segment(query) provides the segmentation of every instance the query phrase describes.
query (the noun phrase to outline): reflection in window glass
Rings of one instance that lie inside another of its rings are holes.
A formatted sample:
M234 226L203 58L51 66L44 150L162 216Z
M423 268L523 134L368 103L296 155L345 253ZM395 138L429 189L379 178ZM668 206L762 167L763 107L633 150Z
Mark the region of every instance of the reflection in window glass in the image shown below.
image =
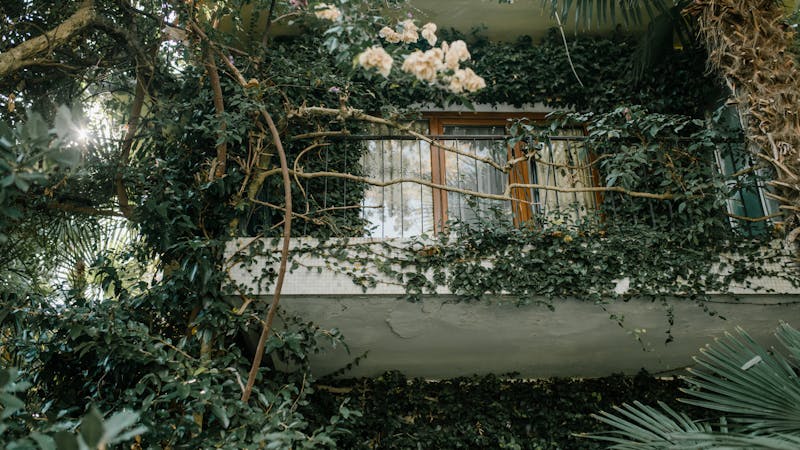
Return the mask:
M503 194L508 182L508 176L495 168L476 159L450 152L445 152L445 184L467 190L493 194ZM444 145L491 159L501 165L506 163L508 151L502 137L505 133L504 126L489 126L447 125L443 127L444 135L452 136L456 139L443 141ZM505 214L511 215L510 203L506 201L494 200L474 197L454 192L448 192L448 219L466 222L473 222L496 211ZM492 140L491 136L500 136Z
M408 237L432 232L434 221L432 188L417 183L405 182L382 187L378 186L367 186L362 207L363 218L369 223L369 235L373 237ZM366 176L384 182L400 178L415 178L431 181L431 156L430 145L426 142L404 139L389 139L380 139L369 141L367 151L362 161ZM390 130L385 127L373 130L374 134L390 136ZM427 133L427 125L423 123L418 125L418 131Z
M570 136L583 136L583 131L578 129L566 129L560 131L557 136L543 143L542 147L536 152L536 158L531 159L530 168L532 183L549 186L571 188L586 188L592 186L592 172L588 165L589 161L587 151L582 141L570 139ZM547 189L533 189L531 194L534 204L534 212L538 215L566 215L572 222L576 222L588 211L595 209L595 198L593 192L563 192Z

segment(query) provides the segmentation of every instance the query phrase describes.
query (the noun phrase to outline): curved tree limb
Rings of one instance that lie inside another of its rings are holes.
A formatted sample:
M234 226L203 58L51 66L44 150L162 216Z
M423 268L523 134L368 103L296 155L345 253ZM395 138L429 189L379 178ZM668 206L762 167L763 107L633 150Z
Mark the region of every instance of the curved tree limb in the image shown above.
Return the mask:
M280 160L284 191L285 215L280 265L273 298L266 318L262 325L262 329L246 385L241 399L244 403L248 401L262 360L266 342L279 305L281 292L286 272L290 242L292 215L292 206L291 185L287 157L278 131L271 116L266 110L262 109L261 114L266 121L279 155Z
M73 38L85 28L92 24L96 17L93 0L86 0L79 7L76 12L59 25L43 34L27 40L13 48L0 54L0 79L24 67L38 64L39 60L37 55L65 44Z

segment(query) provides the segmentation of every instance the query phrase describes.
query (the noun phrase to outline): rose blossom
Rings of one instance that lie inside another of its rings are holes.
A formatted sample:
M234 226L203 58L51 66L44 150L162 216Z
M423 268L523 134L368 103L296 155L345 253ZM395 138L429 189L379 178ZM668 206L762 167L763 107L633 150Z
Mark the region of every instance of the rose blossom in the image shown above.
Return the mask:
M393 59L381 46L377 45L369 48L357 56L358 65L366 69L374 68L385 77L388 77L393 64Z

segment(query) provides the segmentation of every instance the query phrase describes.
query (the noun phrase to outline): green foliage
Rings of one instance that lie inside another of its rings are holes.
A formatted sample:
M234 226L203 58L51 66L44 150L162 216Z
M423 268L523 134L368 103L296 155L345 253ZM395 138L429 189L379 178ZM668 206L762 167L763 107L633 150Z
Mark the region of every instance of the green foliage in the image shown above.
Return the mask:
M590 436L597 439L615 443L614 449L635 449L696 448L744 448L789 449L800 443L800 409L800 385L797 374L800 351L800 332L786 324L781 324L775 333L790 358L778 352L765 349L739 328L737 336L729 334L702 349L697 361L697 368L691 369L685 380L690 387L681 391L690 396L682 402L725 415L716 426L691 419L686 415L677 413L664 404L660 405L666 414L638 402L615 408L616 414L603 412L595 418L614 428L610 433Z
M33 185L43 185L59 171L65 174L80 163L80 153L75 144L76 127L72 122L70 109L62 106L58 111L53 129L39 114L30 113L25 121L12 128L0 121L0 245L7 242L9 229L23 216L24 198Z
M600 443L579 438L576 433L601 432L603 425L592 419L592 412L618 404L633 396L640 396L652 402L660 400L677 408L676 396L681 385L680 380L661 380L644 373L631 377L618 375L594 379L570 379L524 380L493 375L466 377L435 381L408 378L396 372L389 372L375 378L328 381L313 394L314 411L308 412L321 422L344 400L363 409L363 415L349 426L350 432L339 439L339 448L358 449L458 448L481 449L597 449L605 447Z
M663 304L669 324L674 319L667 298L680 298L695 302L711 314L717 314L707 304L710 292L727 293L732 285L750 277L775 276L796 283L794 275L777 268L790 256L786 248L768 245L774 235L751 233L746 225L733 226L726 212L726 201L741 189L756 188L759 178L740 179L715 169L715 152L724 151L745 158L746 150L737 132L684 116L651 114L639 107L624 107L605 114L569 114L555 120L545 129L523 121L512 124L510 146L521 142L534 149L548 141L548 132L577 123L587 124L589 134L584 151L595 156L599 186L625 189L627 193L605 192L596 212L587 212L577 221L570 206L549 215L542 215L518 228L506 216L489 214L476 223L451 223L448 234L415 237L405 242L354 243L345 241L331 241L322 246L312 243L296 248L294 270L320 270L302 267L303 256L321 257L326 263L326 269L346 274L367 292L381 281L404 286L408 300L417 301L424 295L436 295L437 287L444 286L460 300L471 301L504 294L520 304L539 302L552 306L556 299L570 297L601 304L641 296ZM662 198L635 197L636 193L666 196ZM627 288L619 289L624 279ZM768 261L779 263L770 268Z
M479 92L473 101L481 103L505 103L515 105L542 103L557 108L574 108L580 111L609 112L621 105L639 104L654 112L702 117L704 111L719 95L721 89L716 80L705 72L705 53L698 49L671 50L634 80L632 60L637 48L636 40L622 35L607 37L574 36L568 41L571 58L584 86L579 85L572 75L560 36L553 30L537 45L525 38L514 43L492 42L479 38L470 46L476 72L486 78L487 88Z
M18 397L31 387L29 383L19 380L15 369L0 369L0 436L9 450L68 450L77 449L82 450L105 449L107 445L127 441L147 430L143 427L134 427L140 415L130 411L122 411L105 419L94 407L79 421L70 421L60 418L64 411L57 415L47 414L51 404L46 404L40 412L32 413L25 409L25 402Z
M32 383L24 398L11 396L6 437L27 442L42 417L94 446L130 424L131 414L102 420L87 404L105 411L138 410L144 431L135 445L145 448L299 448L364 446L374 435L347 434L348 428L383 423L383 443L391 437L399 448L428 442L430 447L522 447L521 436L532 443L526 448L555 448L553 433L570 440L568 433L591 429L563 423L586 419L586 413L555 415L573 405L599 405L591 399L614 398L597 387L570 398L574 382L541 386L559 395L510 409L488 400L488 393L511 397L522 384L487 380L443 383L439 401L457 402L461 388L474 393L474 402L455 407L440 428L421 428L410 437L398 434L405 420L391 407L409 403L420 411L401 415L422 426L426 402L403 394L406 380L394 374L372 382L380 407L316 396L307 356L328 344L341 344L341 335L298 318L282 317L286 326L271 334L250 403L239 401L253 352L251 331L260 327L266 304L231 307L233 295L247 301L249 292L226 292L228 263L222 256L227 239L238 234L277 235L283 218L282 183L273 175L249 192L253 178L278 166L276 148L259 117L262 108L273 114L292 168L361 173L362 144L334 139L306 152L309 141L294 136L315 131L362 132L362 127L338 119L290 117L289 109L302 105L359 107L391 116L417 104L537 104L613 113L597 118L590 142L596 153L615 163L600 166L606 185L645 190L668 189L676 195L672 206L684 216L645 224L653 203L632 200L615 221L588 220L581 224L545 219L520 230L500 221L452 226L464 245L453 246L445 235L432 242L421 238L388 257L354 245L355 257L335 247L325 258L367 289L379 274L407 285L410 300L433 291L434 283L447 285L465 300L509 292L523 303L567 295L606 301L620 278L636 273L630 293L660 299L678 294L702 302L702 293L753 273L753 266L781 252L755 257L759 242L737 239L718 209L728 193L707 163L716 135L691 119L664 115L678 112L697 119L718 86L702 73L702 53L670 52L661 66L634 81L626 77L634 42L626 37L570 39L570 51L587 87L576 87L557 35L541 42L492 43L475 36L470 66L487 79L489 88L468 100L434 89L404 73L389 80L352 67L352 57L379 29L374 2L343 2L351 20L343 24L318 21L297 2L277 2L275 13L307 26L299 36L261 36L254 30L264 15L237 16L249 2L176 2L95 0L100 19L67 45L51 49L46 65L35 64L0 80L0 96L16 93L16 107L1 110L0 147L0 241L0 273L0 356L4 365L18 366ZM361 203L364 187L338 180L293 182L297 234L322 237L360 235L364 226L357 208L323 211ZM52 286L57 252L80 240L81 250L93 250L98 240L74 238L50 223L56 216L73 228L104 224L84 216L116 212L119 181L134 208L128 219L141 239L122 241L114 249L80 252L87 275L78 281ZM1 51L57 26L80 2L11 1L0 15ZM127 156L125 130L109 129L105 138L77 146L73 135L80 113L56 105L94 102L120 124L129 122L136 80L144 81L146 101ZM224 114L216 111L205 62L214 49L194 32L187 41L165 40L165 21L199 27L255 86L242 90L219 57ZM747 256L720 277L704 277L717 254L736 248ZM212 172L218 145L225 143L228 153L224 177ZM637 143L602 147L614 130L623 141L644 135ZM633 122L616 106L637 102L659 115L632 108ZM7 282L22 267L34 272L29 283ZM267 285L276 276L266 263L254 271ZM659 139L695 139L697 147L660 144ZM257 0L249 10L268 11L271 1ZM531 129L518 138L531 143L541 135ZM283 363L298 368L290 374L276 370ZM416 382L410 385L424 391L431 386ZM666 256L660 251L666 244L675 248ZM667 155L678 163L666 170ZM54 204L71 207L53 214ZM419 274L431 270L434 282ZM344 263L360 263L356 272Z

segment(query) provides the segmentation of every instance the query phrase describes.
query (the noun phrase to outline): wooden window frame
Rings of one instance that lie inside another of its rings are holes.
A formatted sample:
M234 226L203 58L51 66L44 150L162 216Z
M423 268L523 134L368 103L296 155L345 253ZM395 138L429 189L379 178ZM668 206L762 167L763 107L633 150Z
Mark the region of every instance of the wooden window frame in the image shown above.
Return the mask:
M542 124L546 123L545 113L463 112L459 113L447 112L430 112L422 114L422 119L428 121L429 131L429 136L440 137L444 135L444 127L456 125L489 126L503 126L507 129L510 124L509 120L527 118L533 123ZM511 193L513 199L511 203L514 224L518 226L523 223L533 218L533 209L531 205L530 190L521 188L514 188ZM433 188L434 234L444 231L448 218L448 193L445 189ZM447 151L436 145L436 140L431 146L431 177L434 184L445 185L446 163L446 155ZM529 166L526 159L517 163L513 169L508 173L508 183L518 183L525 184L530 183ZM508 160L524 156L522 145L519 143L512 148L508 148Z

